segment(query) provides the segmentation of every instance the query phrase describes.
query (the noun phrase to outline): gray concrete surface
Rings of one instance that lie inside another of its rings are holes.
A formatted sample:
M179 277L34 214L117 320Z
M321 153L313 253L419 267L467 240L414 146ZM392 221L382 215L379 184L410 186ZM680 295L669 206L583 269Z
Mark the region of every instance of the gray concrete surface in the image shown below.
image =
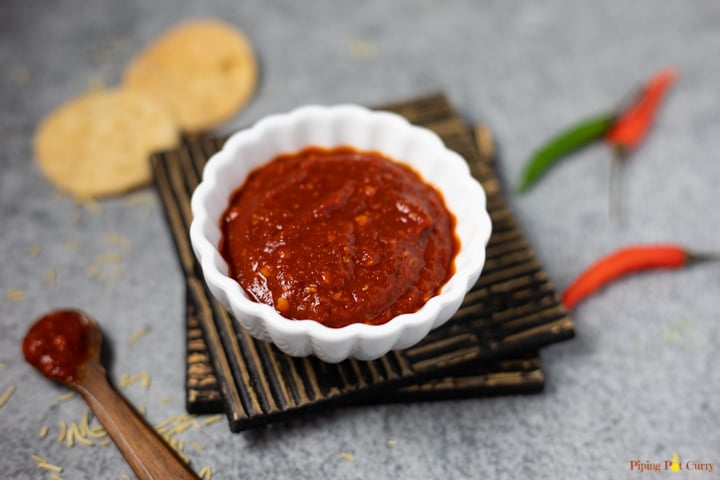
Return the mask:
M512 183L535 146L565 124L614 104L657 68L674 64L682 73L647 143L627 164L623 174L622 221L610 222L607 216L609 153L603 146L592 147L564 163L525 197L510 196L510 202L553 282L562 290L591 260L628 243L671 241L702 251L720 251L720 212L717 189L720 179L720 3L714 0L688 2L639 0L514 2L413 0L352 2L234 1L45 1L3 0L0 4L0 251L4 259L0 271L0 394L13 384L18 390L0 410L0 478L49 479L29 456L35 453L63 467L63 479L119 479L130 471L114 447L67 447L56 442L59 420L79 421L86 408L77 397L61 403L58 397L67 391L44 380L23 362L18 345L29 324L46 310L63 306L79 306L98 317L114 346L114 381L124 373L149 372L153 381L147 390L137 383L123 390L136 405L144 405L153 424L183 412L183 288L170 240L153 190L101 202L102 212L92 212L55 193L34 164L31 140L38 121L55 106L100 81L116 84L124 66L141 47L175 22L198 16L220 17L241 27L254 43L263 68L260 87L251 105L221 129L228 132L268 114L311 102L376 104L442 89L469 120L489 122L501 146L500 172L506 185ZM574 311L578 338L543 351L548 385L543 395L331 410L270 429L232 436L223 422L179 434L196 469L211 465L215 478L395 479L720 478L720 394L718 294L720 279L718 264L637 276L606 289ZM684 462L713 463L714 472L631 472L630 461L660 463L676 452ZM97 279L86 274L99 253L120 252L122 277ZM131 240L129 253L107 240L112 231ZM150 332L134 345L126 339L143 326ZM25 291L23 301L5 297L11 288ZM56 285L46 283L46 270L56 271ZM44 424L51 430L44 440L37 435Z

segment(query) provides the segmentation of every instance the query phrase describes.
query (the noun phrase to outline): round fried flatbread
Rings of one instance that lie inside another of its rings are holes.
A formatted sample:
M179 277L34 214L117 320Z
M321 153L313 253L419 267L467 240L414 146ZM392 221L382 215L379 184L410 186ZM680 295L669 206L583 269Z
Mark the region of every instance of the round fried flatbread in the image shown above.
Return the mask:
M215 20L196 20L181 25L170 30L144 49L129 65L124 74L124 85L129 88L146 91L166 103L184 131L194 133L211 128L232 117L248 102L255 88L257 77L257 63L250 43L242 33L230 25Z
M34 146L40 169L50 181L60 189L79 197L97 197L117 194L148 183L151 178L148 156L156 150L173 148L177 143L179 136L177 125L171 114L163 104L145 93L125 90L105 90L80 96L62 105L48 115L41 123L36 133Z

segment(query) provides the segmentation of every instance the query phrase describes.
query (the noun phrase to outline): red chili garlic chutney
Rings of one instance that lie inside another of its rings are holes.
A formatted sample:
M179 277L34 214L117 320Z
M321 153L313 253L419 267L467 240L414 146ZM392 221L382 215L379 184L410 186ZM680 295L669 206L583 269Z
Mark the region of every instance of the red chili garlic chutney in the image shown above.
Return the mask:
M436 295L454 272L454 258L460 246L455 231L455 218L447 209L440 193L421 179L412 169L375 152L359 151L349 147L329 149L310 147L297 153L280 155L267 164L252 171L243 185L233 193L221 220L222 239L220 249L229 266L230 274L254 301L270 305L288 319L313 319L329 327L342 327L354 323L383 324L399 314L415 312L430 298Z
M90 352L90 337L88 324L81 314L72 310L62 310L53 312L43 317L33 324L24 339L22 349L26 360L38 369L48 378L62 382L75 382L80 380L79 369L89 358Z

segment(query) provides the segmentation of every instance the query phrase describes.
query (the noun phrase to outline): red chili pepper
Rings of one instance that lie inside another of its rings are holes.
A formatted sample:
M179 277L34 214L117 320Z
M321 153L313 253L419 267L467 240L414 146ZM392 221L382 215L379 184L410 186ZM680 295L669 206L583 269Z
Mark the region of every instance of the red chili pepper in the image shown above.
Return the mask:
M650 128L662 100L670 86L676 81L677 74L674 68L666 68L655 74L643 87L637 96L623 112L606 134L605 139L613 147L614 153L610 176L609 211L612 218L619 213L619 200L620 190L618 186L620 163L628 154L642 142Z
M659 106L668 89L676 80L677 74L674 68L667 68L657 73L646 83L638 96L623 113L607 133L606 139L616 150L620 156L626 155L631 150L637 147L645 137L655 117Z
M718 257L694 254L677 245L668 244L664 245L640 245L623 248L609 255L602 258L587 269L571 284L566 289L561 300L567 309L571 309L587 297L605 285L616 279L625 275L650 269L665 268L678 268L695 261L714 260Z

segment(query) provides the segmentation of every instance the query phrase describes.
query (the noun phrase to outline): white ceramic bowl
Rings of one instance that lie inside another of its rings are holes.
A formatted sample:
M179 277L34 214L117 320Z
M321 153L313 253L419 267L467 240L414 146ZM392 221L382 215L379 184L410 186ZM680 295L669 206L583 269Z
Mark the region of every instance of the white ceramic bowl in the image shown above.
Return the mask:
M460 156L446 148L438 136L429 130L412 125L396 114L376 111L353 105L341 105L332 107L306 106L287 113L266 117L250 128L232 135L221 150L209 159L203 173L203 179L192 196L193 221L190 230L191 241L210 291L255 338L271 341L284 352L293 356L315 355L327 362L338 362L350 357L365 360L377 358L394 349L406 348L418 342L432 329L446 322L458 309L466 293L475 283L485 262L485 250L491 229L484 190L471 176L467 164ZM242 185L249 172L280 154L297 152L308 146L333 147L342 145L351 146L359 150L378 151L398 161L408 164L443 194L447 207L457 217L456 233L460 241L460 249L455 259L455 272L439 293L414 313L400 315L381 325L354 324L340 328L330 328L312 320L290 320L280 315L273 307L252 301L236 281L227 276L228 266L218 250L221 234L219 224L232 192Z

